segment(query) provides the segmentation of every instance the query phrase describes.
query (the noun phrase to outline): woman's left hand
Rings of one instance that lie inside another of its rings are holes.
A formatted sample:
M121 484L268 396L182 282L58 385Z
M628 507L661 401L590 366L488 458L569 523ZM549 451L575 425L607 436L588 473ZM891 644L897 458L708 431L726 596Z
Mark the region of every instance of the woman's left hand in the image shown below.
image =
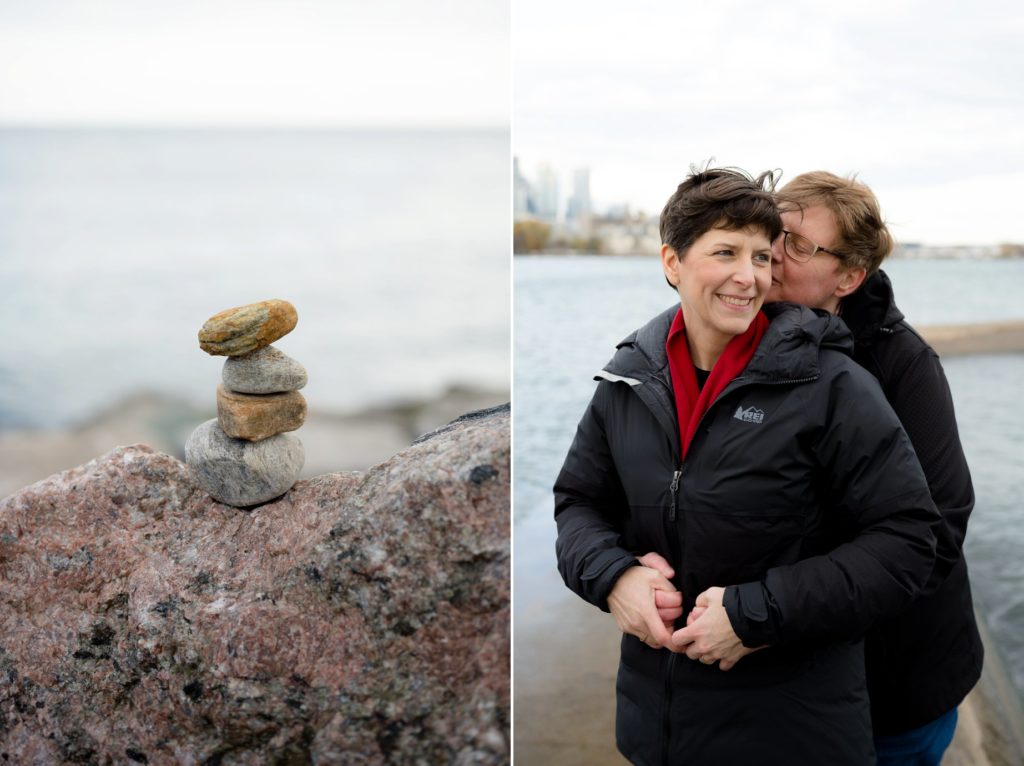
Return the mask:
M675 651L684 652L691 659L700 661L706 664L712 664L717 661L721 670L729 670L743 657L759 649L752 649L744 646L734 631L723 604L724 587L711 587L696 598L695 610L701 610L698 618L688 622L688 626L675 632L670 643Z

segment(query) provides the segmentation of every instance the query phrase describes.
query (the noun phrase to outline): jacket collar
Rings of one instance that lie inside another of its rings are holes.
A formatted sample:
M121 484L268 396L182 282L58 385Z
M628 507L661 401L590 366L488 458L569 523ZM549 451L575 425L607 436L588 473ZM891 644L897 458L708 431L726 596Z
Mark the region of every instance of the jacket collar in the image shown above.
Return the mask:
M905 317L895 304L891 283L885 272L880 270L868 278L858 291L843 299L841 306L841 316L852 331L857 344L869 342L875 336L901 322Z
M820 348L831 348L850 354L853 347L852 334L841 319L824 311L810 309L796 304L783 302L765 305L764 310L771 323L750 363L738 380L777 383L802 381L815 378L820 374L819 357ZM637 387L655 378L670 388L665 342L678 305L674 305L657 316L618 344L616 354L605 367L600 377L606 379L618 378Z
M666 309L640 328L632 333L617 344L616 353L604 369L610 373L641 380L645 380L653 375L667 371L668 365L666 342L672 322L679 309L678 303Z

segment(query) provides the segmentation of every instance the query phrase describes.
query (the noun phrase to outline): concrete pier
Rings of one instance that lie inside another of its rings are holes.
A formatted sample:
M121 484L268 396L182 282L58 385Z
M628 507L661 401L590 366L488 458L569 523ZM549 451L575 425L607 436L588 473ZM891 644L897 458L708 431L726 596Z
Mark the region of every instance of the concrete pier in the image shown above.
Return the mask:
M931 326L917 328L926 341L930 343L941 357L975 354L1014 353L1024 352L1024 319L1011 321L980 323L965 325Z

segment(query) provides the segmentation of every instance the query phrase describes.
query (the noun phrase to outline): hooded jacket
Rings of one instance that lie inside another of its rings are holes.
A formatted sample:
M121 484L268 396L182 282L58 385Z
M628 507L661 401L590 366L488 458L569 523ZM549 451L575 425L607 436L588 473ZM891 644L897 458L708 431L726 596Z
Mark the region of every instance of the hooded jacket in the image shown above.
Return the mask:
M679 439L665 344L675 305L619 344L582 419L555 486L558 567L568 587L604 610L614 582L639 554L657 551L673 565L687 614L699 594L711 586L727 586L724 601L733 629L747 647L770 645L725 672L624 635L617 687L617 740L620 751L635 763L729 764L758 762L868 764L874 757L860 637L880 617L897 613L919 592L932 569L938 517L910 443L874 379L849 358L853 338L839 318L792 304L777 304L766 309L772 322L745 371L721 393L701 421L684 463L679 461Z
M842 303L842 317L855 336L854 359L875 377L911 439L943 522L938 538L937 562L923 594L898 615L872 628L866 638L867 674L875 735L891 735L922 726L956 707L976 683L982 671L983 648L974 613L967 567L962 548L974 502L972 482L960 442L949 385L936 352L906 323L894 300L891 284L885 272L878 272Z

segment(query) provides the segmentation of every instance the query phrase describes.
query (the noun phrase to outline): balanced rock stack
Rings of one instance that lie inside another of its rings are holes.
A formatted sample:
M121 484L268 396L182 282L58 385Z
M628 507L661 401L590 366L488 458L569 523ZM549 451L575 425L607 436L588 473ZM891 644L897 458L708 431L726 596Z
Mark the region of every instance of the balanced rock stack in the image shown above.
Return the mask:
M214 499L231 506L244 507L266 502L287 492L297 481L304 462L304 449L298 437L288 432L298 429L306 419L306 401L299 391L307 382L306 372L302 365L270 345L291 331L297 323L297 311L288 301L269 300L223 311L208 319L199 332L200 348L210 354L227 356L217 391L217 417L202 424L190 435L185 447L186 460L196 480Z

